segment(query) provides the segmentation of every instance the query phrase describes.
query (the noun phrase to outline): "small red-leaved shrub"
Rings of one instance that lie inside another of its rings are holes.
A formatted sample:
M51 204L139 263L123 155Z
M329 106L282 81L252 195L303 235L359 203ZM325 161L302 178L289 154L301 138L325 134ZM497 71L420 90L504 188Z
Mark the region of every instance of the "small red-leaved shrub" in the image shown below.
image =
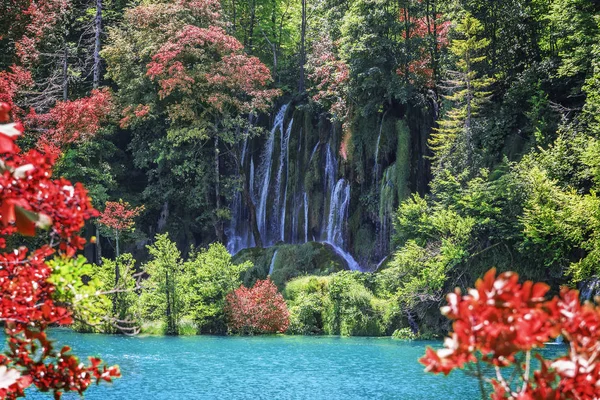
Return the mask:
M257 281L253 287L249 289L244 286L241 286L227 296L226 313L228 317L228 328L234 332L246 334L269 333L285 332L289 324L289 313L284 298L270 279Z

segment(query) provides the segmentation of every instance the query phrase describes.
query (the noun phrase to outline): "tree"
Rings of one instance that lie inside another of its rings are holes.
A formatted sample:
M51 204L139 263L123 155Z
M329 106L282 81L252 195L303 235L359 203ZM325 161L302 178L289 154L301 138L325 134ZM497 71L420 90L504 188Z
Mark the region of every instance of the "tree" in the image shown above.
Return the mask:
M53 324L71 324L73 314L68 308L68 303L61 303L60 294L66 290L57 283L65 280L52 275L63 273L45 260L55 253L70 259L85 242L77 233L86 220L97 214L91 206L87 193L81 184L72 185L69 181L62 179L51 180L51 170L54 160L34 150L22 154L13 141L24 131L20 124L7 123L10 110L9 104L0 103L0 150L2 157L0 183L1 190L0 221L0 247L7 248L6 237L19 233L32 236L36 234L36 227L50 228L51 244L46 244L32 252L23 246L0 255L1 275L0 294L2 298L0 313L9 345L1 359L3 380L7 383L0 389L0 397L13 398L24 397L24 390L32 385L43 391L52 391L57 399L64 391L75 391L82 393L95 380L110 381L119 374L118 368L104 366L98 358L90 358L91 365L86 366L70 353L67 345L57 352L47 336L46 329Z
M241 286L227 296L227 300L226 313L228 317L228 327L231 331L244 334L271 333L282 333L286 331L289 324L289 313L284 299L281 293L279 293L276 286L268 277L266 280L258 280L251 289Z
M104 259L101 265L94 265L91 269L89 277L98 281L100 290L110 298L110 302L102 310L96 310L96 318L100 317L102 324L99 326L84 320L93 330L103 332L121 332L130 335L139 334L140 320L138 309L138 302L139 298L136 292L140 287L139 283L141 276L141 272L136 272L135 261L131 254L123 254L114 260ZM82 331L89 327L82 326Z
M189 298L189 314L196 324L200 333L221 334L227 332L225 314L226 296L242 284L241 274L252 267L252 263L233 264L230 255L222 244L214 243L207 248L191 254L184 267L189 280L190 293Z
M184 313L188 291L180 253L175 243L170 240L168 234L160 234L155 237L155 242L147 247L150 253L151 259L142 267L149 276L142 284L142 295L140 301L142 308L142 315L150 320L158 320L163 323L166 335L178 335L180 320Z
M113 101L112 96L108 89L96 89L91 92L90 96L75 100L59 101L51 108L47 114L37 115L29 115L29 119L37 122L44 130L39 139L37 145L40 150L47 150L49 146L61 151L65 151L67 146L91 140L108 121L113 109Z
M487 58L483 55L477 55L489 45L489 39L478 37L483 29L481 23L468 13L456 27L456 32L464 38L451 40L450 51L459 58L456 64L458 71L449 71L448 89L452 92L445 98L456 104L454 108L450 109L442 120L438 121L438 127L434 131L429 140L430 147L434 152L439 167L449 164L448 158L454 156L458 161L453 163L454 169L473 168L474 143L473 138L473 121L477 116L482 103L489 99L490 92L484 90L493 83L492 78L482 78L478 76L476 65Z
M120 237L123 232L131 231L134 227L135 223L134 219L144 210L144 206L131 207L129 203L121 199L117 202L106 201L105 210L100 215L98 222L100 224L111 230L116 244L116 257L118 258L120 255L119 241Z
M128 10L120 28L109 32L109 43L103 51L108 74L120 88L118 94L125 110L137 110L141 107L148 111L134 121L141 127L133 141L134 151L141 155L136 161L139 167L148 168L151 179L151 187L162 200L184 208L192 208L193 213L204 212L202 219L211 219L217 240L223 241L223 222L229 211L224 206L222 163L228 160L223 160L221 154L235 154L236 145L247 137L239 123L239 115L265 111L279 91L267 88L271 80L269 69L256 58L244 54L244 46L234 37L227 34L219 3L211 0L196 2L187 1L143 4ZM163 181L180 182L180 186L195 188L193 198L177 201L165 197L173 193L156 187L162 183L154 180L159 175ZM163 125L153 124L151 139L143 124L158 117L162 117ZM156 167L155 160L162 161ZM165 163L173 167L163 168ZM183 230L191 230L187 225Z

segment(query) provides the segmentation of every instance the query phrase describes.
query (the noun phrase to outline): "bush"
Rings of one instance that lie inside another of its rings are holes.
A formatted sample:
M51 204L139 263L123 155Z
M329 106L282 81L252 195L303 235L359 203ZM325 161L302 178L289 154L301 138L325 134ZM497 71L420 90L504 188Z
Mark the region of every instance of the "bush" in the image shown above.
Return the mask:
M417 339L417 334L413 333L411 329L407 327L395 330L392 336L393 339L404 340L413 340Z
M372 293L361 283L357 280L360 273L340 273L332 276L328 287L329 291L328 301L326 303L324 321L324 329L327 334L338 334L344 336L379 336L383 334L384 330L381 321L381 316L376 313L372 304L374 297Z
M227 332L225 317L226 296L242 284L241 276L253 265L249 262L238 264L233 263L231 256L222 244L216 243L196 253L191 254L188 260L184 264L184 269L188 278L187 295L189 306L189 315L198 328L198 333L222 334Z
M400 310L396 303L392 300L377 298L369 288L371 284L370 274L366 274L344 271L325 277L317 277L311 276L294 279L287 284L284 293L290 309L290 324L289 333L298 334L309 334L322 333L334 335L355 336L379 336L390 333L400 320Z
M231 293L227 295L226 314L228 318L228 327L230 331L243 334L272 333L282 333L287 330L289 323L289 313L284 298L270 279L257 281L251 289L241 286Z
M323 321L323 305L322 298L316 293L301 293L290 308L290 322L288 330L288 333L306 335L322 333Z

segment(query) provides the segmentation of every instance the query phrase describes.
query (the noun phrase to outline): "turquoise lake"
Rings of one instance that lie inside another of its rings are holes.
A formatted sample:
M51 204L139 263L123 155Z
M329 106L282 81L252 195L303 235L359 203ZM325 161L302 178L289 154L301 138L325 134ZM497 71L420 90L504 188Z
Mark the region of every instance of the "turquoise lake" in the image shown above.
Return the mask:
M53 330L50 335L59 342L71 345L75 353L82 355L101 355L107 362L120 365L123 376L114 383L91 387L84 398L91 400L135 399L146 400L211 399L363 399L474 400L479 398L476 380L459 372L447 377L425 374L417 359L423 355L426 345L439 345L439 342L405 342L384 338L352 338L285 336L263 337L225 337L205 336L183 337L126 337L115 335L78 334L67 330ZM49 399L50 395L31 392L26 398ZM79 399L78 395L65 395L64 399Z

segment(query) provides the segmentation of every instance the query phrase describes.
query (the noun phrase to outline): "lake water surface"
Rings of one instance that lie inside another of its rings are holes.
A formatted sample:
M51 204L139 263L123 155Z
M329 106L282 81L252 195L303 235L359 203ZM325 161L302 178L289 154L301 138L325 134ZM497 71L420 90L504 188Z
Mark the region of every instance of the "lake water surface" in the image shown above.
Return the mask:
M53 330L50 335L59 342L71 345L75 353L82 355L101 355L107 362L120 365L123 376L114 383L91 387L84 398L91 400L104 400L255 399L340 399L475 400L479 398L476 380L459 372L454 372L447 377L423 373L423 366L416 361L422 356L427 345L439 346L439 342L406 342L383 338L356 338L285 336L261 337L221 337L205 336L183 337L126 337L115 335L78 334L67 330ZM26 397L36 399L50 399L48 394L31 393ZM64 399L78 399L78 395L66 395Z

